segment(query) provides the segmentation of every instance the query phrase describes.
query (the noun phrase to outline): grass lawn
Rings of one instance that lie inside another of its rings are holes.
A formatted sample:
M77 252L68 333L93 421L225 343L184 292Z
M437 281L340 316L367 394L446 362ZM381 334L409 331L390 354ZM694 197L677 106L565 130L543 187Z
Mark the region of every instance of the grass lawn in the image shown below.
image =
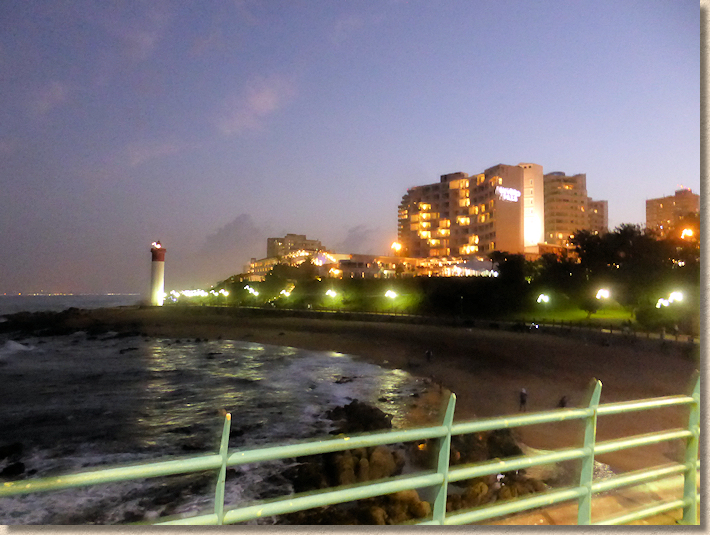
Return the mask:
M592 323L599 324L603 326L611 324L615 325L620 325L628 321L634 322L631 312L618 305L609 305L596 312L588 319L588 313L580 309L547 309L541 308L537 310L515 315L513 319L520 321L534 321L549 322L553 321L558 322L562 321L567 322Z

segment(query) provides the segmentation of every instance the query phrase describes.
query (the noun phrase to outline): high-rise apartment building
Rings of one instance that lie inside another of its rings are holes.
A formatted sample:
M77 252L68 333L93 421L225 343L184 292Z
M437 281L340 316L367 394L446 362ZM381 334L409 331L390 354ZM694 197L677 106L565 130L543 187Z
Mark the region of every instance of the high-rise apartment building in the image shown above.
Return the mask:
M596 201L588 198L587 214L589 219L588 224L589 230L601 234L608 232L608 200L602 200Z
M608 232L608 201L594 201L587 195L586 182L586 174L579 174L568 176L562 172L553 172L544 175L545 233L545 242L552 245L569 246L571 237L579 230L590 230L600 233Z
M399 207L398 238L403 248L402 255L412 257L438 257L482 255L495 250L516 253L535 252L543 238L544 204L542 167L536 164L520 164L515 166L499 164L473 176L460 172L442 175L439 183L410 188L403 197Z
M674 195L660 198L652 199L646 201L646 228L657 231L663 238L672 226L676 225L685 216L699 213L700 197L689 189L682 189L676 190Z

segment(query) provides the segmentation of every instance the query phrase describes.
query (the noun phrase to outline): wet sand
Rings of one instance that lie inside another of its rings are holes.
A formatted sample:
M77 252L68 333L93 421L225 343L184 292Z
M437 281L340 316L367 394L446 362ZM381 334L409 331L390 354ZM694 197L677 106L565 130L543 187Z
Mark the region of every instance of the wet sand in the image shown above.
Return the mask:
M567 396L570 406L586 406L590 382L595 378L602 381L602 403L689 393L698 361L698 348L690 349L688 345L654 340L628 340L615 336L573 332L568 335L512 332L501 329L486 329L415 324L284 317L245 313L230 309L164 307L160 308L123 307L115 309L98 309L67 317L66 324L80 330L98 323L113 330L134 330L154 336L216 338L248 341L313 350L346 353L386 367L403 369L415 375L432 378L456 395L456 421L518 413L518 393L523 386L528 392L527 411L553 410L562 396ZM609 416L599 419L596 439L601 440L683 426L687 423L687 409L675 408L640 412L624 416ZM679 441L599 456L598 460L618 471L625 471L678 460L683 445ZM530 447L549 449L579 444L580 426L578 421L564 424L529 427L520 430L522 440ZM430 411L421 412L422 407L412 406L413 412L419 410L418 423L437 416ZM428 348L434 353L430 363L424 356Z

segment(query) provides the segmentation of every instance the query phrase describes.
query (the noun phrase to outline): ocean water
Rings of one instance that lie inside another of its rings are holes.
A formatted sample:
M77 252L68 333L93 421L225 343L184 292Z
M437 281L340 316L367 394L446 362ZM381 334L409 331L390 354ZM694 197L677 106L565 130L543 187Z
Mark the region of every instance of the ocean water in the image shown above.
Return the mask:
M107 307L128 306L137 304L141 299L140 294L101 294L99 295L0 295L0 316L21 312L28 312L51 311L58 312L73 307L85 309L91 309Z
M0 399L0 444L22 443L25 474L12 479L29 479L71 473L101 466L141 462L166 456L181 456L218 452L224 410L232 414L231 450L327 436L333 424L323 416L327 410L359 398L393 416L393 426L401 426L414 397L425 389L423 381L401 370L387 370L335 352L318 352L239 341L150 338L109 333L95 338L80 331L70 336L16 339L0 336L0 382L4 391ZM0 499L0 524L108 524L153 520L164 514L190 516L213 508L215 473L132 481ZM293 463L283 461L239 467L227 475L226 502L231 506L292 492L291 484L281 473ZM0 460L0 472L14 460Z

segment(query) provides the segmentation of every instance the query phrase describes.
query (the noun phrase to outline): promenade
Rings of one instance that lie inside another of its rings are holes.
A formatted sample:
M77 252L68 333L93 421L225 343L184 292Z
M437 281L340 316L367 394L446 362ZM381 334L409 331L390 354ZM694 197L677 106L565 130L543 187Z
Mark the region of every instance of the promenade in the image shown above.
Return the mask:
M597 522L627 513L656 501L681 499L683 490L683 480L682 475L652 482L602 494L595 496L592 503L592 521ZM509 516L503 519L485 523L487 525L577 525L577 506L575 502L562 504ZM627 525L677 525L682 517L682 509L676 509L644 519L631 522Z

